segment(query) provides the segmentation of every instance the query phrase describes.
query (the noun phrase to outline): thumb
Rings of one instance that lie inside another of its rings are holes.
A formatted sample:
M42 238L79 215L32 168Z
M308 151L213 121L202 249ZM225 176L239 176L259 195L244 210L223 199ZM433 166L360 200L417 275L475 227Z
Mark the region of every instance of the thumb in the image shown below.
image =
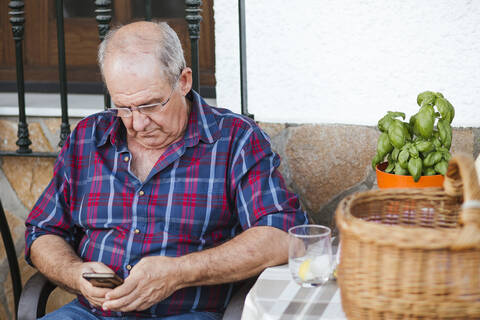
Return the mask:
M90 264L89 262L88 268L91 270L88 272L101 273L114 273L114 271L110 268L104 264L100 262L91 262Z

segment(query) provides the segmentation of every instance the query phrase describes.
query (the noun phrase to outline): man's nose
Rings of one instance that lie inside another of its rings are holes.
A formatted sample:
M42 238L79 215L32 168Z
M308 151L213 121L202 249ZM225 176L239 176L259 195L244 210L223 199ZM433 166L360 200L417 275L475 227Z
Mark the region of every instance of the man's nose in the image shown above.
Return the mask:
M147 116L141 113L137 110L133 110L135 111L132 111L132 121L133 129L138 132L145 131L146 128L150 122L150 118Z

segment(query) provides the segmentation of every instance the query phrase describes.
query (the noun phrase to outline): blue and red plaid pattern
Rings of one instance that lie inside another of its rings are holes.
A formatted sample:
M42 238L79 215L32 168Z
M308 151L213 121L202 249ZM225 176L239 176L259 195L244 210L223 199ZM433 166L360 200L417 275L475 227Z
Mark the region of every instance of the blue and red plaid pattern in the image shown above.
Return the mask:
M145 256L160 255L176 257L216 246L230 239L244 230L256 226L272 226L286 231L289 227L307 222L306 214L301 210L297 196L287 190L277 169L280 159L271 149L269 138L252 120L223 109L208 106L197 93L192 91L188 96L193 102L184 138L170 146L159 159L145 181L138 180L130 169L131 155L127 147L125 129L120 119L107 112L95 114L82 120L67 140L55 164L53 178L33 208L26 222L26 259L30 263L30 248L34 240L45 234L54 234L62 237L73 246L84 261L102 261L123 278L128 277L129 269ZM163 316L194 311L223 311L235 289L233 284L184 288L145 311L125 314L92 309L94 313L105 316L127 315L141 317ZM79 297L84 305L89 306L87 299Z

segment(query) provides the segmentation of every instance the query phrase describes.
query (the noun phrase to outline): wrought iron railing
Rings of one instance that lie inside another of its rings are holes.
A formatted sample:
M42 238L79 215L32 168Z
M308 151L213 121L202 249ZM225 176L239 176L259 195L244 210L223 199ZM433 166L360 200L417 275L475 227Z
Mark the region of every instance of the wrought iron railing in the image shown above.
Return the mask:
M14 151L0 151L0 156L22 156L55 157L59 154L55 152L33 152L30 147L31 143L25 111L25 88L23 64L23 44L25 19L24 14L24 1L10 1L8 7L12 10L9 12L15 46L16 60L16 70L19 114L17 141L18 149ZM67 87L64 32L63 0L56 0L59 75L61 102L61 122L59 147L62 147L70 132L68 112ZM185 18L188 24L188 29L191 46L191 65L193 72L193 89L198 92L200 87L199 54L200 23L202 19L201 0L185 0ZM245 29L245 0L238 0L239 14L239 27L241 96L241 109L243 114L253 118L253 115L248 113L247 104L246 44ZM95 6L95 15L98 27L99 41L103 40L109 29L112 18L112 0L94 0ZM152 17L151 0L145 0L145 20L149 21ZM111 104L109 95L105 88L104 97L104 106L106 110Z
M56 0L57 33L58 53L59 77L60 90L61 100L61 115L62 119L60 133L60 138L59 147L63 146L64 143L70 133L70 126L68 122L68 115L67 92L66 63L65 58L64 24L63 7L63 0Z

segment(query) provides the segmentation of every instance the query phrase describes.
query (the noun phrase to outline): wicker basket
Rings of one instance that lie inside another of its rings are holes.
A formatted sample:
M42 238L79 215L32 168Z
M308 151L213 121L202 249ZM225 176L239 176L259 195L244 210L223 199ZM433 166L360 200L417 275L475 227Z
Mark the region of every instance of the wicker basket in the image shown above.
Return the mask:
M341 237L341 256L338 271L338 280L341 292L343 310L349 319L480 319L480 192L472 157L462 154L454 156L450 162L443 188L374 190L355 194L342 200L337 209L336 218Z

